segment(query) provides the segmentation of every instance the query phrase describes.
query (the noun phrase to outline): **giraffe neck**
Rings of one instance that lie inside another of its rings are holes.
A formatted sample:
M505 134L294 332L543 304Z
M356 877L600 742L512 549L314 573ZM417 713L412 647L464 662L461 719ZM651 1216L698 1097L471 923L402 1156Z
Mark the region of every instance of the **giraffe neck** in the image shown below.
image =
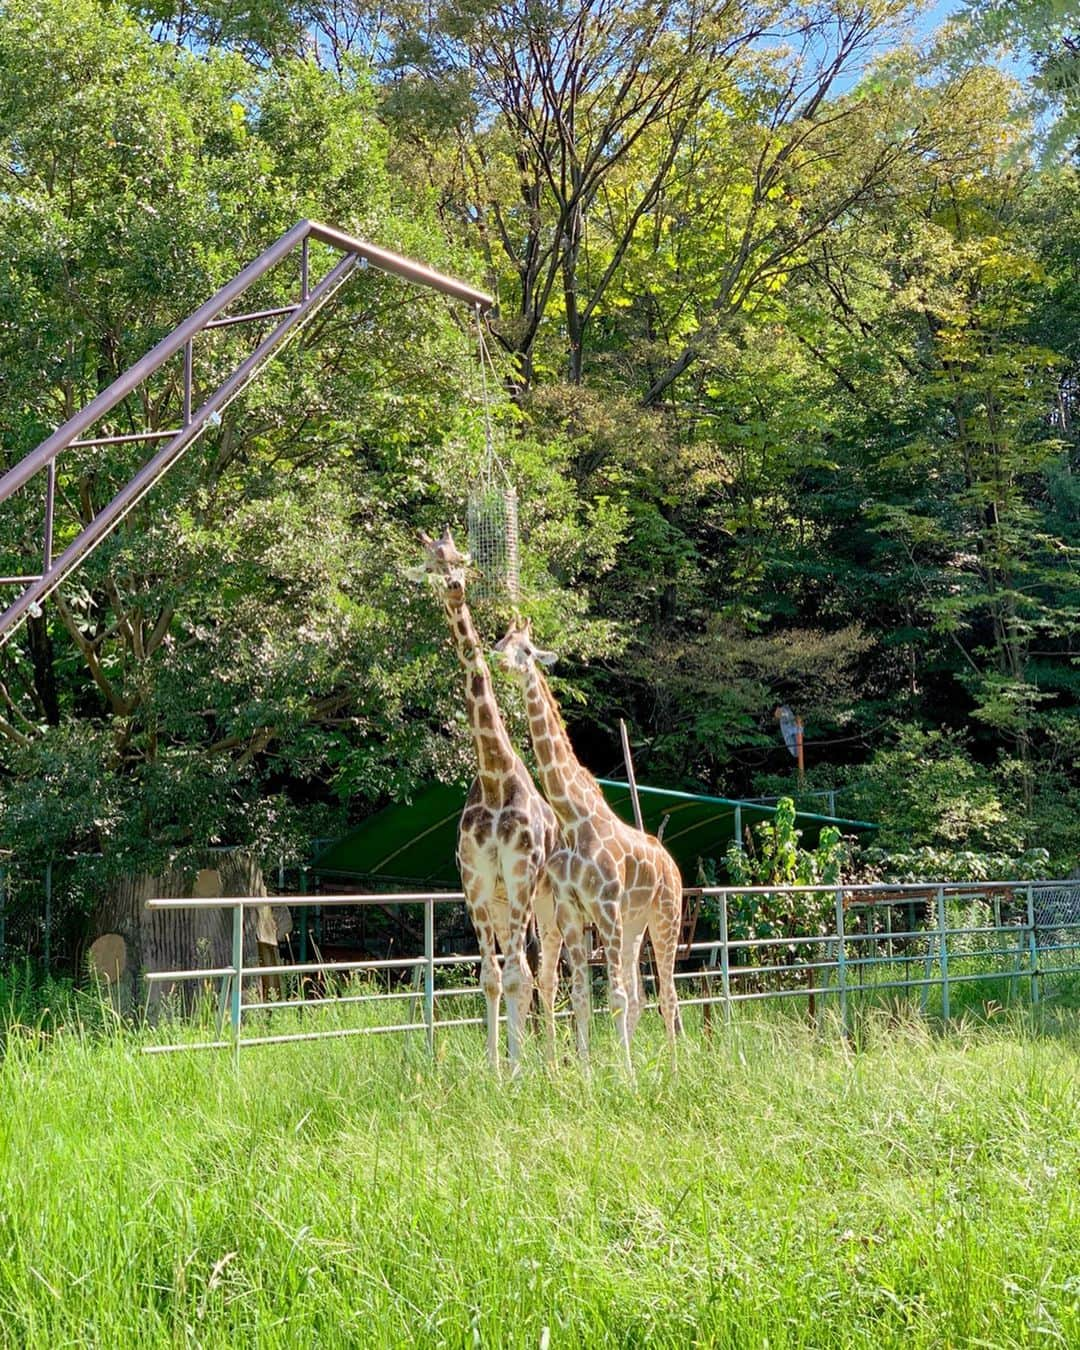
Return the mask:
M445 609L464 676L465 701L485 798L489 797L497 779L505 778L512 770L517 758L507 733L495 698L490 674L469 609L463 600L457 603L446 600Z
M549 801L562 823L568 825L599 815L608 816L612 814L594 777L578 761L564 727L557 703L540 669L532 663L525 686L526 700L531 736L542 786Z

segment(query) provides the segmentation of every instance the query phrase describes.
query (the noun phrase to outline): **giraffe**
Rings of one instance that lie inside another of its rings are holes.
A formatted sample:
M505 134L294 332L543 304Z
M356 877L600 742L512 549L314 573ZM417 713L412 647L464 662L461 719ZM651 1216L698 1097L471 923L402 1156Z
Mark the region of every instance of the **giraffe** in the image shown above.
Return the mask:
M619 1020L620 1041L627 1069L632 1073L630 1042L641 1010L640 953L645 931L649 932L656 960L661 1008L672 1049L681 1024L674 981L674 966L682 913L682 882L676 863L657 839L624 823L609 807L595 779L576 759L554 696L540 667L553 664L556 655L533 646L529 622L517 618L495 648L503 665L523 686L541 785L560 822L565 846L550 859L548 869L555 895L556 920L570 956L574 982L578 985L583 918L596 924L605 951L612 1012ZM586 1053L588 1032L587 983L583 1011L580 988L573 991L579 1050Z
M502 993L506 998L510 1072L518 1072L522 1035L534 984L524 952L528 925L535 908L542 950L537 982L545 1014L548 1059L555 1055L554 1001L562 939L555 921L553 897L546 870L547 861L561 845L557 820L510 741L494 695L491 677L464 593L468 556L458 552L448 527L437 542L421 531L425 562L409 571L414 581L426 578L439 590L464 676L464 694L479 772L470 790L459 826L457 857L468 909L477 934L481 955L481 985L486 999L488 1059L497 1074L500 1066L498 1018ZM496 942L503 952L504 968L500 973Z

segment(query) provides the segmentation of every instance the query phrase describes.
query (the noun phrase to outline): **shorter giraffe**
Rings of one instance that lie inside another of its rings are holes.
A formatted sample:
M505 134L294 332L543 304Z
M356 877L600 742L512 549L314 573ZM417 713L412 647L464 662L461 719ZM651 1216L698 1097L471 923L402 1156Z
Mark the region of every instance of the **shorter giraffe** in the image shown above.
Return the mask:
M623 822L608 805L595 778L576 759L557 705L540 667L554 663L555 655L532 644L530 625L517 619L495 649L504 665L523 685L536 761L543 790L559 820L565 845L547 864L555 893L556 919L571 958L579 1047L587 1046L588 1003L581 1007L578 964L584 922L595 922L604 947L612 1012L620 1019L619 1030L627 1068L632 1072L630 1041L641 1010L640 953L646 929L650 935L656 963L661 1009L672 1046L681 1026L674 980L674 968L682 914L682 882L676 863L657 839Z
M413 580L427 578L440 593L464 676L464 695L479 771L469 793L459 826L457 857L468 908L481 949L481 983L487 1003L487 1049L492 1068L499 1069L498 1017L502 993L506 997L510 1070L517 1072L524 1025L531 1002L533 980L524 952L528 926L535 909L542 951L537 982L544 1007L549 1058L555 1054L554 1003L562 939L555 920L554 901L546 870L548 861L561 845L556 817L537 789L527 769L512 746L494 696L491 678L464 594L468 556L458 552L448 527L438 542L421 532L425 563L408 571ZM500 973L496 943L504 955L504 969Z

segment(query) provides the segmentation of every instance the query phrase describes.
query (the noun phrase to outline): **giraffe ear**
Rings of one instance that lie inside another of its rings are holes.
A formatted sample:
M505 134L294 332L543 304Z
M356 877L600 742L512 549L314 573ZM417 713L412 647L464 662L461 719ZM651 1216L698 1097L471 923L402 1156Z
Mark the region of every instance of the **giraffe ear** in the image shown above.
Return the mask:
M431 536L426 533L427 532L420 528L418 534L420 542L426 547L430 547L434 545L434 541Z
M557 662L558 658L556 653L549 650L537 649L534 653L535 660L544 666L549 668Z

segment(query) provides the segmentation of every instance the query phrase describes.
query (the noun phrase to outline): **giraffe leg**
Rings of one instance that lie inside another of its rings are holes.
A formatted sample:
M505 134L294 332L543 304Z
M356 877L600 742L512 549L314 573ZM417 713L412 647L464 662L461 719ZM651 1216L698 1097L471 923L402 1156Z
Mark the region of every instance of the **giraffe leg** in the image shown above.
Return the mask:
M532 886L525 883L511 887L508 894L509 908L506 940L503 944L504 957L503 986L507 1006L508 1046L511 1074L515 1075L520 1070L520 1052L523 1034L532 997L533 979L525 954L525 942L527 934Z
M624 935L623 950L623 978L629 1000L627 1018L628 1036L631 1040L640 1017L644 1000L641 973L641 954L645 933L644 927L638 934L631 939Z
M597 929L604 947L609 983L609 1001L612 1013L616 1021L625 1067L629 1075L633 1078L633 1066L631 1061L628 1017L630 1001L624 981L623 932L617 892L602 896L596 908Z
M481 956L480 983L486 1002L487 1054L490 1066L497 1077L500 1071L499 1038L499 1016L502 993L502 979L497 953L497 934L494 914L499 902L493 890L468 896L468 905L477 937Z
M556 890L556 920L566 948L571 971L571 1000L574 1014L577 1049L582 1064L587 1066L589 1058L589 1038L591 1007L588 950L577 904L568 892Z
M534 899L534 907L540 938L540 957L537 985L544 1010L546 1054L549 1062L554 1063L556 1056L555 999L558 976L558 965L563 939L555 918L554 898L549 880L545 876L540 879Z
M662 902L654 906L655 917L649 928L656 963L660 1005L673 1055L675 1051L675 1041L682 1028L674 977L674 971L681 924L681 891L669 892L662 895Z

